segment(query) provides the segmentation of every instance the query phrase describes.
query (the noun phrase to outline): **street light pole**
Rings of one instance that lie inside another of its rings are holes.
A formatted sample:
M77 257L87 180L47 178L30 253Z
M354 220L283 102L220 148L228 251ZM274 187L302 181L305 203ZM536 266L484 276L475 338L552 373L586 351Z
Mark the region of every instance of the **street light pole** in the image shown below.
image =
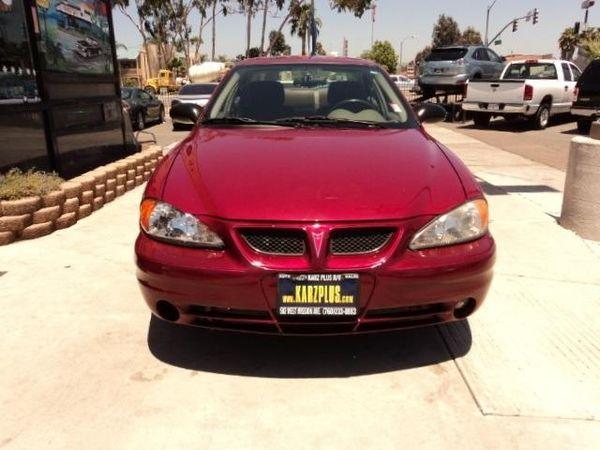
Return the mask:
M485 45L489 47L489 38L488 40L489 34L489 26L490 12L498 0L494 0L492 4L487 7L486 21L485 36Z
M403 48L404 42L408 40L409 39L413 39L417 37L413 34L414 35L410 35L401 40L400 44L400 48L399 63L400 71L402 68L403 52Z

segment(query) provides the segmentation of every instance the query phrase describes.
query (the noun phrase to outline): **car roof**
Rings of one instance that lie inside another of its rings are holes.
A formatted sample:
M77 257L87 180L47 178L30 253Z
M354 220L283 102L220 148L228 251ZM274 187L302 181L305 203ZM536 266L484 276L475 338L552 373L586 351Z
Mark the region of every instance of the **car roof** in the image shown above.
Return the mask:
M512 64L518 63L516 64L529 63L541 63L545 64L562 63L571 63L570 61L554 59L538 59L530 58L532 59L527 59L510 61L507 63Z
M452 45L448 46L445 46L433 48L432 51L443 50L465 49L471 49L475 48L484 47L483 45Z
M297 65L312 64L335 65L352 65L370 67L378 65L372 61L357 58L326 56L282 56L280 57L259 57L246 59L238 63L238 66L269 65Z

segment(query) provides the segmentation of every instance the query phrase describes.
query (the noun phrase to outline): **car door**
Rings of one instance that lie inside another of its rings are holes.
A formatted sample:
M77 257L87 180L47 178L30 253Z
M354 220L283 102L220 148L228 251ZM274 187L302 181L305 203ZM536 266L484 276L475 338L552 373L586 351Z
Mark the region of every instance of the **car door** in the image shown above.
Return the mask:
M569 63L565 62L561 62L561 66L563 77L564 85L563 89L562 110L565 112L571 111L570 110L572 103L575 99L575 92L576 80L575 80Z
M157 113L156 108L154 104L152 96L148 93L142 90L139 93L140 103L142 106L146 120L155 120L157 117Z
M486 51L490 60L490 78L498 78L501 74L504 67L504 61L494 52L488 48Z
M473 55L478 62L479 66L481 69L482 78L486 78L487 79L492 77L491 63L489 57L485 48L478 48Z

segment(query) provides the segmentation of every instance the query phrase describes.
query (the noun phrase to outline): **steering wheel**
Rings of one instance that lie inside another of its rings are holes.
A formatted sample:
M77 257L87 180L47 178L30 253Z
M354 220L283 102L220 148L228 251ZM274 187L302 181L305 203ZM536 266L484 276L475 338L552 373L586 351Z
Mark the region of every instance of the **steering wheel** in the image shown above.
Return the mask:
M367 109L375 109L371 103L365 100L361 99L347 99L337 103L329 111L333 111L337 109L345 109L351 111L349 112L358 113Z

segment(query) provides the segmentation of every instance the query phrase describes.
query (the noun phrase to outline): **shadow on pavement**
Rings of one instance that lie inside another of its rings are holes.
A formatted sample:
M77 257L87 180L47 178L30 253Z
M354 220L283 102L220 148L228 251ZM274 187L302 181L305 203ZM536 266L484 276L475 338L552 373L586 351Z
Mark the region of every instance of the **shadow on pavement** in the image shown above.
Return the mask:
M500 132L508 132L521 133L525 132L536 131L526 119L521 119L510 121L503 119L497 119L491 121L488 127L483 128L476 126L472 121L468 121L458 126L458 129L499 131ZM563 125L575 121L575 119L568 115L559 115L551 117L547 129L552 129L552 127Z
M313 337L271 336L207 330L199 328L171 324L152 316L149 327L148 344L151 353L162 362L175 366L191 370L233 375L275 378L306 378L347 377L401 370L436 364L463 356L469 351L472 342L470 328L467 321L379 334L370 334L343 336ZM443 336L454 336L450 346Z

